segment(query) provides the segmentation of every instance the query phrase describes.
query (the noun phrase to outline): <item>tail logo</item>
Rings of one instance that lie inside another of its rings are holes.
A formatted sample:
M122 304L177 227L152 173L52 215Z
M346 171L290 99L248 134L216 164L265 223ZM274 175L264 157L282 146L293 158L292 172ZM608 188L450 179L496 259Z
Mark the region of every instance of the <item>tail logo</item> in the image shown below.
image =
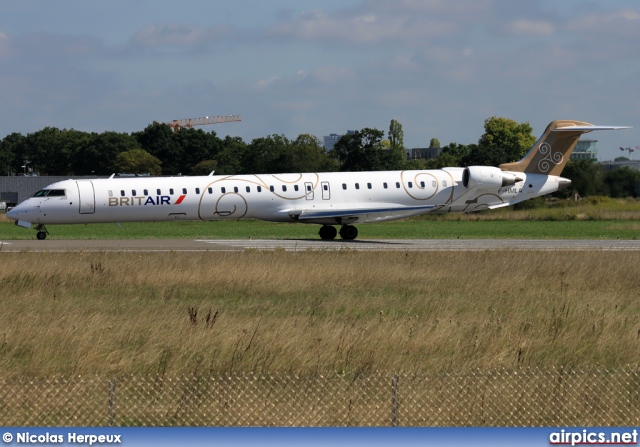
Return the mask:
M544 141L539 147L539 153L544 156L538 163L538 168L542 173L546 173L550 171L552 167L550 164L557 165L563 162L564 158L562 152L553 152L550 144Z

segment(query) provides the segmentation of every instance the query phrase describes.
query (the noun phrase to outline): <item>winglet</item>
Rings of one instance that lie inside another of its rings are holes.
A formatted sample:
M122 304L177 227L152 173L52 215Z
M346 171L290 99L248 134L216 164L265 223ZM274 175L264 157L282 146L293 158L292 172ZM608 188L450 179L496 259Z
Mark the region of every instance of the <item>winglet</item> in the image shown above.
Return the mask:
M585 122L568 120L557 120L550 123L542 136L522 159L516 162L501 164L500 169L504 171L521 172L559 176L575 147L579 138L582 134L597 130L615 130L629 128L629 126L596 126Z

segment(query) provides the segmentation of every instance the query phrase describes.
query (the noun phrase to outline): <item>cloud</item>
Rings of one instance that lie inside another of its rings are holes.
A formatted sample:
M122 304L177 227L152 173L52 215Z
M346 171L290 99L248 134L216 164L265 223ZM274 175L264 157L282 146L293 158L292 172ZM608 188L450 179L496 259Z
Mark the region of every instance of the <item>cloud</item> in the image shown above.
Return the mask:
M182 23L156 24L147 24L141 29L124 45L113 50L119 55L135 55L173 52L178 53L198 53L215 51L216 45L222 42L236 41L241 32L227 25L209 26L189 25Z
M589 35L592 36L596 35L600 36L605 35L617 36L627 38L640 38L640 10L628 9L604 13L593 13L582 16L573 17L566 23L566 29L577 34Z
M485 0L455 2L436 0L404 0L391 2L380 0L369 0L354 8L346 8L330 12L319 10L309 10L269 28L267 34L274 37L289 38L336 43L365 44L393 44L402 43L406 45L417 46L424 45L425 40L455 35L471 25L490 10L491 1Z
M555 30L554 26L550 21L518 19L512 22L507 26L510 32L517 35L530 36L544 36L553 34Z
M0 58L6 57L9 55L10 47L10 40L9 36L1 31L0 32Z

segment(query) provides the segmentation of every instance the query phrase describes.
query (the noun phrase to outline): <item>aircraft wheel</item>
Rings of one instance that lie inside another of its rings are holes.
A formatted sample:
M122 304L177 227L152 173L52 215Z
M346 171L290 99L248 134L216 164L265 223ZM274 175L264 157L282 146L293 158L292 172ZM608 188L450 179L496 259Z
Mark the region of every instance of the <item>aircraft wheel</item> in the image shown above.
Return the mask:
M334 240L337 234L337 231L335 227L327 225L323 225L320 229L318 234L320 235L321 239L326 240Z
M340 231L340 235L342 239L348 240L352 240L356 238L358 234L358 231L356 227L351 225L345 225L341 227Z
M39 231L37 234L37 239L39 240L43 240L45 239L47 235L46 232L42 231Z

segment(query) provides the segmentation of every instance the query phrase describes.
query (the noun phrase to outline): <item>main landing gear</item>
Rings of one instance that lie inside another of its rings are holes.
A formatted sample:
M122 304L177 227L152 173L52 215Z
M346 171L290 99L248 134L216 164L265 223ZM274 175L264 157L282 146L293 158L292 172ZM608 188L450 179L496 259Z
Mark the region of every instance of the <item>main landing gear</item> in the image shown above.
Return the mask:
M347 240L352 240L356 238L358 234L358 231L356 227L351 225L343 225L341 228L339 233L342 239ZM323 240L330 240L335 239L338 232L334 226L327 225L323 225L320 229L318 233Z
M36 236L38 240L42 240L46 239L47 235L49 234L47 229L46 228L43 224L39 224L34 228L38 231Z

